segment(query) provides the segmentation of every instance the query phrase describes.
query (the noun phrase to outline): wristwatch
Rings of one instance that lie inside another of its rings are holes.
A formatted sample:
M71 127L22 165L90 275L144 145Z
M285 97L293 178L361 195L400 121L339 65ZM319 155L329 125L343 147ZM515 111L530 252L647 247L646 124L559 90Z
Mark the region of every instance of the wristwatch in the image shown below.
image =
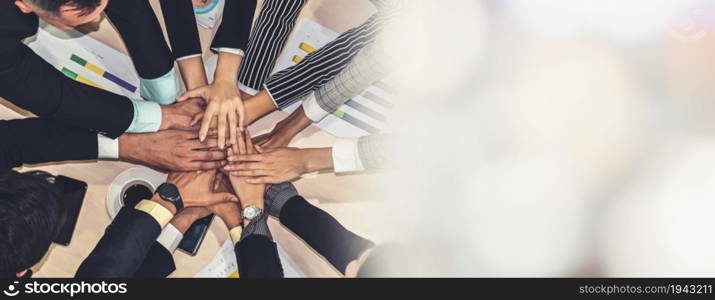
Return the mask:
M182 199L178 188L174 185L170 183L163 183L157 188L156 193L159 197L165 201L172 203L178 212L184 208L183 200Z
M246 220L251 221L260 215L263 211L263 210L253 205L248 205L250 206L245 207L242 212L242 218Z

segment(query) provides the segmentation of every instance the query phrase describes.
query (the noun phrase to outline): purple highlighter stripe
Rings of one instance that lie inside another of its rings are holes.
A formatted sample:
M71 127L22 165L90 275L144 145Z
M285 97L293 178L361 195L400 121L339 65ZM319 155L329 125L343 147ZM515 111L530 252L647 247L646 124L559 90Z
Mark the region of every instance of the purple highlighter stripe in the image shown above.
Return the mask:
M135 92L137 88L133 85L117 77L106 71L105 71L103 75L103 77L126 89L132 92L133 93Z

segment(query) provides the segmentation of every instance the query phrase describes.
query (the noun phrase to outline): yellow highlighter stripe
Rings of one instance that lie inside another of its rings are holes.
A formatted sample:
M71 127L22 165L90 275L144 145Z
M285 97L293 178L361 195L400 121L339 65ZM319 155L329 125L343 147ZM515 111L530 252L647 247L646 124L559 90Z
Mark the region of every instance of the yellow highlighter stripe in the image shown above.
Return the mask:
M85 69L86 68L100 76L104 76L105 71L99 67L90 63L88 63L85 65Z
M292 61L296 63L299 63L303 61L303 58L301 57L296 55L296 56L293 57Z
M311 53L316 51L317 49L314 47L304 42L302 42L301 44L300 42L299 48L304 51L308 53Z
M88 79L72 71L67 68L64 68L60 71L64 74L70 78L75 80L81 83L92 86L96 88L103 89L104 91L104 88Z

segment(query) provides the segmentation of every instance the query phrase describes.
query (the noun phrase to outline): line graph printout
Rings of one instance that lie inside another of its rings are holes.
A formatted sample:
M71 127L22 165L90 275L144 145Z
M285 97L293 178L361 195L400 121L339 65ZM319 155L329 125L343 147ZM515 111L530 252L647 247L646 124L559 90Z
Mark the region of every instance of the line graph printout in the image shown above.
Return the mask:
M135 99L141 99L138 88L139 84L139 78L130 57L88 36L73 30L67 31L61 31L42 22L36 36L27 40L27 45L36 53L59 71L65 70L65 75L70 76L73 72L77 80L86 84L92 83L108 91ZM71 73L66 71L70 69Z

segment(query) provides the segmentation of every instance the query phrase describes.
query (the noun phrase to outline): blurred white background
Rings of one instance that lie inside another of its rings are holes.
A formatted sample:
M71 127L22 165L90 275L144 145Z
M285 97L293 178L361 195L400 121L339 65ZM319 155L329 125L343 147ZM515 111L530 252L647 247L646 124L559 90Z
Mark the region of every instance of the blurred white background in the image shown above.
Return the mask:
M386 196L394 209L390 223L398 228L395 239L410 245L411 268L404 271L409 275L464 276L715 276L715 47L715 1L577 0L504 0L486 1L464 0L431 1L417 0L399 23L387 48L401 64L396 74L402 88L395 154L402 164Z

